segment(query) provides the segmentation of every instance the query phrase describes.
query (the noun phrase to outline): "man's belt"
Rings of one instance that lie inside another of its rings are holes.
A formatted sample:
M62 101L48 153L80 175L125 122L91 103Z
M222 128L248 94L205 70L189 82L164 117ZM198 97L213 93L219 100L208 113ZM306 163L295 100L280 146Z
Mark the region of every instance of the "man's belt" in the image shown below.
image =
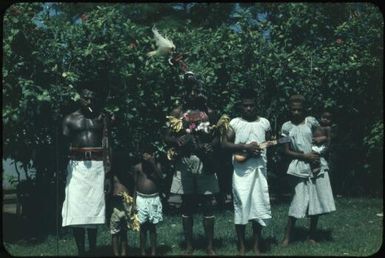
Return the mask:
M70 148L70 150L69 159L74 160L99 160L99 161L103 160L103 149L101 148Z

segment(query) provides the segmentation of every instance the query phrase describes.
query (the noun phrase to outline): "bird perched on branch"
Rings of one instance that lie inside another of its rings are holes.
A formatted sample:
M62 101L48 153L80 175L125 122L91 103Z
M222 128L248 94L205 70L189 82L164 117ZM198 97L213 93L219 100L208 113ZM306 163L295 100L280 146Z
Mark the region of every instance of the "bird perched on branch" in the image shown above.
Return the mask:
M176 48L172 41L162 36L154 26L152 29L152 31L154 34L154 38L156 42L157 50L151 51L147 53L147 56L150 57L157 55L164 55L172 53L175 49Z

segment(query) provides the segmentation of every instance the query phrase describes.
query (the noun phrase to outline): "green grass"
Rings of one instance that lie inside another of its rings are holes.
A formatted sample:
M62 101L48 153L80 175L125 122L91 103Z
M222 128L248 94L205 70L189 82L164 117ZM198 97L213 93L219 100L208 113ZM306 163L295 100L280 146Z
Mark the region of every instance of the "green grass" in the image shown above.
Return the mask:
M305 241L309 221L306 219L298 220L296 225L294 241L287 247L279 246L287 219L288 203L272 203L272 209L273 218L269 226L263 229L264 246L262 255L275 256L289 256L294 255L299 256L303 255L310 256L366 256L376 253L382 245L383 225L383 218L376 215L383 212L383 199L354 199L338 198L336 202L337 211L333 213L320 217L318 231L319 243L313 246ZM59 249L57 254L55 235L49 235L44 242L36 244L19 243L3 243L10 254L18 256L71 256L76 255L76 248L72 236L69 232L59 239ZM178 255L182 253L183 236L180 215L164 215L164 221L158 225L158 251L160 255ZM218 255L237 255L232 210L216 211L215 240L215 247ZM196 248L194 255L205 255L204 248L204 235L200 216L194 215L194 244ZM110 242L111 238L106 225L98 230L98 250L101 256L111 256ZM129 255L137 255L139 250L139 238L138 233L128 232ZM251 225L247 225L246 240L250 243L251 233ZM248 250L247 255L252 255L252 251Z

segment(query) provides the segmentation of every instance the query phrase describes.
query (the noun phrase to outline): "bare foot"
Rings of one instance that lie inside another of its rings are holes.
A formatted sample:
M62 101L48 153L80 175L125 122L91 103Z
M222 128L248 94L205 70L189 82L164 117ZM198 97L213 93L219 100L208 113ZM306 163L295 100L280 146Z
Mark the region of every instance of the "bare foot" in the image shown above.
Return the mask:
M193 254L194 251L193 248L186 248L185 252L184 253L185 256L189 256Z
M87 257L96 257L97 255L95 246L94 248L90 248L90 250L84 255Z
M216 255L215 251L214 250L210 248L211 249L207 249L206 252L208 255Z
M288 246L289 243L289 239L285 238L282 242L282 244L281 245L285 247Z
M244 248L239 248L238 256L239 255L240 256L244 256L245 254L245 248L243 247Z
M319 242L317 242L313 239L308 238L307 241L311 244L316 244Z
M146 254L145 250L141 250L141 256L146 256Z
M253 251L255 255L260 255L261 254L259 248L255 247L253 247Z
M151 256L155 256L156 254L156 248L151 248Z

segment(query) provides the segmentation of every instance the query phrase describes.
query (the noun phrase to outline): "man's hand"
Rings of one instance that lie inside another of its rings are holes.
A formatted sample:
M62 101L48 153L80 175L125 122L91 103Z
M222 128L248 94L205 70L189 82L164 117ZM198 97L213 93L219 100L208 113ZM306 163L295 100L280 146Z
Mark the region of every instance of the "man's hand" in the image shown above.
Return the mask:
M181 136L177 138L177 143L179 147L183 147L184 146L191 140L193 136L188 134Z
M272 141L267 141L266 144L266 148L274 145L274 142Z
M104 183L104 190L106 195L109 195L111 193L112 189L112 187L111 178L106 177Z
M142 158L143 156L143 160L148 162L152 164L155 164L155 156L154 154L144 153L143 152Z
M319 162L320 158L320 155L314 152L309 152L311 153L303 154L303 158L305 161L312 162Z
M315 143L319 144L327 141L327 137L325 136L321 136L319 137L314 137L313 139L313 143Z
M313 164L313 166L317 166L317 168L312 170L312 171L314 175L318 175L319 174L321 170L319 166L318 168L319 164Z
M117 120L117 118L115 114L113 113L111 113L110 116L110 125L115 125Z
M213 151L213 147L212 144L206 143L205 144L201 144L201 146L200 146L202 150L205 154L209 153Z
M178 146L181 147L185 145L186 143L186 142L185 138L181 137L177 138L177 142L176 140Z
M256 154L260 153L261 149L258 143L254 142L250 142L252 143L246 144L245 143L244 147L247 152Z

